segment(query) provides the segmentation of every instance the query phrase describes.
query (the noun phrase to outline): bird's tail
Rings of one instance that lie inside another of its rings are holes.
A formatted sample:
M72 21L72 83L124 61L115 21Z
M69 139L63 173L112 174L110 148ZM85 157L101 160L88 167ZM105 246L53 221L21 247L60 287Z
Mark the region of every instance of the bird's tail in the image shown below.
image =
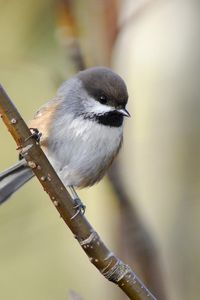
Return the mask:
M0 204L1 204L7 200L10 196L34 176L34 174L31 169L28 166L24 158L17 163L8 169L1 173L0 174Z

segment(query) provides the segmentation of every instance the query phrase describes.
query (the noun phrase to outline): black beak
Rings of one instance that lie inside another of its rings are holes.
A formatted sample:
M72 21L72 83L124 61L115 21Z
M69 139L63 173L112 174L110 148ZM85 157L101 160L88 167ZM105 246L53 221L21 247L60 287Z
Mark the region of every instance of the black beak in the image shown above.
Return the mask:
M121 114L126 117L130 117L131 116L129 112L125 109L117 109L117 112Z

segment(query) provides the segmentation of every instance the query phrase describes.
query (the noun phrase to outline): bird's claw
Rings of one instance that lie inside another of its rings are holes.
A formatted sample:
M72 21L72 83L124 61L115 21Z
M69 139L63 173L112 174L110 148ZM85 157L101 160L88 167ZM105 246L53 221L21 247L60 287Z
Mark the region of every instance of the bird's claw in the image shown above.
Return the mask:
M34 138L38 144L40 141L40 139L42 135L41 131L40 133L39 130L36 128L29 128L31 132L31 134L28 138L27 137L25 141L29 140L30 138Z
M74 199L74 204L75 202L74 209L76 209L76 212L71 218L72 221L79 213L82 215L84 215L86 207L81 201L79 198L75 198L77 199Z

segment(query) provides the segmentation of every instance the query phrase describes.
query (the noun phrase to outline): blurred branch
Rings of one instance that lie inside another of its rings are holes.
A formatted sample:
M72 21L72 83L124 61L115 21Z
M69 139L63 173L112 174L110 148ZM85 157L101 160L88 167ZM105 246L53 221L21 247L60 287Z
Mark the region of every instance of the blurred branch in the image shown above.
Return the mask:
M121 220L120 225L121 232L120 236L121 238L120 243L121 253L127 260L130 265L134 265L146 284L147 284L158 298L159 299L166 300L166 294L164 284L162 271L159 259L159 255L154 242L151 235L143 223L138 215L136 210L133 205L132 201L130 201L125 189L119 177L118 165L116 162L112 167L109 173L110 178L117 195L118 201L119 199Z
M126 193L123 185L119 178L119 174L117 162L115 162L110 171L109 174L114 187L117 193L117 198L120 204L121 220L120 229L121 227L120 244L123 255L127 255L130 265L136 266L147 285L151 287L159 299L165 300L166 299L162 273L158 257L158 252L152 239L151 235L141 220ZM120 31L134 19L141 15L141 13L152 3L152 0L146 0L139 4L121 26L122 27L118 27L118 17L119 13L118 9L117 0L104 1L104 13L103 15L105 23L105 33L107 36L107 40L109 44L109 52L108 57L111 57L115 41ZM65 15L65 24L70 24L68 32L64 40L69 40L72 35L74 39L78 41L77 19L74 16L72 2L67 0L61 0L65 5L66 12ZM81 66L85 65L83 53L80 48L80 44L68 44L68 46L71 54L78 53L78 55L70 55L77 72L80 70L80 61L83 62Z
M78 27L75 16L74 15L74 2L70 0L59 0L58 10L58 27L59 35L61 42L66 49L69 54L70 59L74 64L75 62L75 68L80 71L80 70L84 70L86 68L85 63L85 62L81 53L79 38L79 32Z
M119 5L118 0L104 0L104 13L103 18L104 16L105 30L104 29L105 34L107 43L107 55L109 59L109 63L111 60L112 52L114 43L115 43L116 38L118 35L118 25L119 9Z
M91 1L85 1L84 7L88 12L89 16L88 17L90 21L92 20L93 10L95 6L97 12L95 20L92 24L92 31L90 27L84 30L84 20L77 16L77 7L81 4L77 1L67 0L59 0L57 5L58 25L58 31L61 43L66 51L69 55L72 62L75 64L76 70L81 70L86 68L86 60L88 65L100 64L97 58L100 50L101 52L100 56L104 58L103 65L107 65L110 61L114 42L116 37L118 16L119 9L118 0L106 0L89 2ZM84 59L82 54L83 52L81 48L80 41L84 33L84 41L88 39L88 43L83 43L86 47L82 45L85 51L85 57L86 53L90 53L89 59ZM90 42L94 36L98 36L98 43L91 43ZM103 51L105 55L101 55ZM87 47L91 50L86 49Z
M21 151L21 154L26 160L45 190L49 195L51 200L63 219L77 239L82 248L88 256L90 261L101 273L106 278L119 286L130 299L140 300L151 299L157 300L143 284L127 264L125 264L114 255L106 246L84 216L78 213L77 217L72 219L75 213L74 204L67 190L51 165L40 147L33 138L30 138L31 133L25 122L4 90L2 86L0 86L0 111L2 119L16 142L18 147Z

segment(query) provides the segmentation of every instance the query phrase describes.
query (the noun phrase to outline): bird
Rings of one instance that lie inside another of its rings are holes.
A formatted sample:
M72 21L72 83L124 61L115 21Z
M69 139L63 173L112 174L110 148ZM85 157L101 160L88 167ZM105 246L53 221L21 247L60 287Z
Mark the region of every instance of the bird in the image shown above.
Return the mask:
M77 209L77 213L85 211L85 207L82 203L75 190L78 189L92 186L101 180L117 155L122 145L123 137L124 117L131 117L126 107L128 100L128 94L127 87L123 79L111 69L103 66L99 66L83 70L64 82L59 88L54 98L49 101L38 110L29 124L33 131L38 133L40 145L52 165L65 186L70 189L71 195ZM34 174L24 158L23 158L14 165L0 174L0 204L4 203L15 192L34 176Z

